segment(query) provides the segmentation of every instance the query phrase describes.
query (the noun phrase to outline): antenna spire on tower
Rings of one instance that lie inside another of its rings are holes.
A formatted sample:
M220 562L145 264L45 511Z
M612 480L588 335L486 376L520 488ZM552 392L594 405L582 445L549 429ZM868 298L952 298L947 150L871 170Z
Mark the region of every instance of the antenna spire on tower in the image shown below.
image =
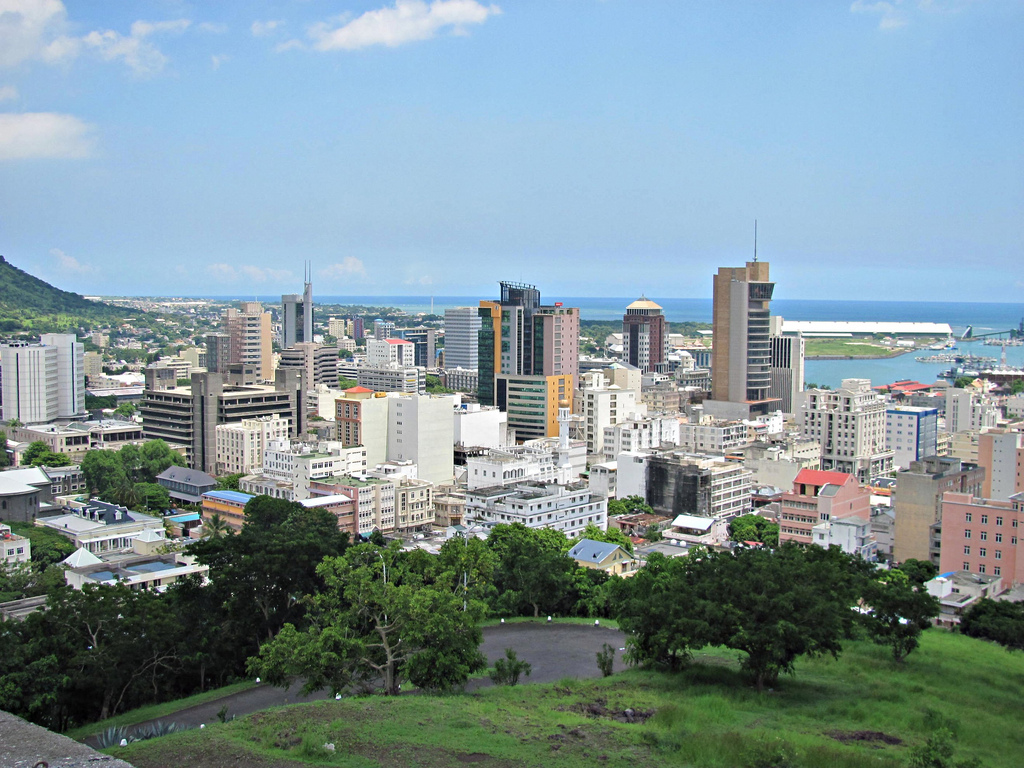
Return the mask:
M757 260L757 221L755 218L754 235L754 251L753 260L756 264Z

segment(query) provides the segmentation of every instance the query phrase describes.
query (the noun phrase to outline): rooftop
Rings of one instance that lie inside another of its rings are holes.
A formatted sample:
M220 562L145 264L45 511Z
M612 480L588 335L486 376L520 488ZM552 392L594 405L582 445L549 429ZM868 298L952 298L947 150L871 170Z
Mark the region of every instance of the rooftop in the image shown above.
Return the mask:
M237 491L225 490L215 490L204 493L203 498L208 497L214 499L245 504L254 497L251 495Z

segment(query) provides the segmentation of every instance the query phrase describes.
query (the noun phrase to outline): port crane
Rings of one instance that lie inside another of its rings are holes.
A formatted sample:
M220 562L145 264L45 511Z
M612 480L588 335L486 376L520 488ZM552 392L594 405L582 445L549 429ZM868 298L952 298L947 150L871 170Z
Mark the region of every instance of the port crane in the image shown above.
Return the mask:
M1002 331L994 331L982 334L974 334L972 325L968 326L960 338L960 340L982 339L983 338L1006 335L1011 339L1020 338L1024 339L1024 319L1023 317L1018 327L1019 328Z

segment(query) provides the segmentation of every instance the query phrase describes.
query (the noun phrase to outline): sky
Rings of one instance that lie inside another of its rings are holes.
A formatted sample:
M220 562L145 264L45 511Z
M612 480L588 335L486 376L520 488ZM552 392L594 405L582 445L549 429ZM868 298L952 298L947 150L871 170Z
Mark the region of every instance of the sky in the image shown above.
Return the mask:
M498 279L534 282L546 296L709 297L716 268L741 265L753 255L755 219L758 257L770 263L777 298L1020 302L1024 273L1024 0L771 0L716 2L624 0L400 0L96 1L0 0L0 252L12 263L61 287L90 295L199 295L300 293L304 261L312 262L314 294L494 296Z

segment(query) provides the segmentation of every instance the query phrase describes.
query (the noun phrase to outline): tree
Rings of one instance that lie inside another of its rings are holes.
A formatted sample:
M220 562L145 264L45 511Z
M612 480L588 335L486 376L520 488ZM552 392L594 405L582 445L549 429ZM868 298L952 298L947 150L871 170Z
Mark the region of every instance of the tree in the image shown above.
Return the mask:
M139 498L138 506L142 511L163 513L171 508L171 500L167 489L156 483L143 482L134 484L134 489Z
M610 500L608 504L608 516L614 516L636 514L654 514L653 510L641 496L634 495L621 499Z
M101 496L107 495L112 489L121 487L128 484L128 478L119 457L118 453L104 450L91 450L84 455L81 466L85 480L90 491Z
M571 540L567 540L567 547L566 551L568 551L583 539L616 544L620 546L631 555L633 554L633 543L629 538L622 530L615 526L609 528L605 532L593 524L588 524L576 537Z
M185 461L181 454L171 449L164 440L150 440L143 444L139 451L139 455L141 466L141 473L137 480L139 482L156 482L156 477L171 466L185 466Z
M34 441L23 451L21 461L24 466L32 466L43 467L47 466L56 467L70 465L70 460L65 455L52 452L47 444L42 441Z
M926 592L922 586L913 584L903 571L894 569L882 574L879 578L867 580L863 592L863 600L871 609L870 613L864 615L864 620L872 637L877 644L890 646L894 661L901 662L916 648L922 631L930 625L930 620L939 613L939 604L936 598Z
M114 414L120 416L127 418L131 418L138 410L134 403L126 402L114 409Z
M0 468L4 468L10 466L10 457L7 451L8 444L7 441L7 435L5 431L0 430Z
M1024 601L1011 602L1007 601L999 601L983 598L970 607L963 615L959 626L960 632L968 636L993 641L1002 645L1009 650L1024 650Z
M525 661L518 659L517 654L512 648L506 648L504 658L499 658L495 663L494 668L489 676L495 685L503 685L514 686L518 684L519 678L523 675L529 676L532 671L532 665Z
M439 376L432 374L426 374L425 381L425 388L427 393L434 394L441 394L454 393L455 390L447 388L442 384Z
M973 384L975 378L971 376L958 376L954 381L953 387L958 388L965 388Z
M568 597L576 564L566 554L566 538L561 532L550 529L532 529L520 523L495 525L488 537L487 544L498 559L494 574L494 581L498 596L494 609L518 615L531 609L534 616L539 616L542 609L547 613L551 612Z
M898 565L898 569L907 576L911 583L922 587L926 582L938 575L938 567L929 561L915 559L911 558Z
M408 567L410 560L397 542L385 549L367 543L350 548L342 557L327 558L316 570L326 584L323 591L310 596L310 628L301 631L290 623L249 662L250 672L264 675L275 684L286 684L290 675L303 675L306 681L303 691L327 688L336 693L358 683L368 684L381 679L385 695L398 694L403 678L429 690L450 690L464 684L471 673L483 668L485 661L478 648L483 637L477 623L484 609L478 604L463 612L461 600L454 594L423 584L420 575Z
M204 524L204 529L210 537L215 539L231 534L232 530L225 520L218 512L214 512Z
M760 542L770 547L778 546L779 539L779 525L773 521L759 515L747 514L733 519L729 525L730 539L737 542L752 541Z
M246 475L243 473L234 473L217 478L217 490L239 490L239 480Z
M345 390L358 386L358 382L356 380L342 376L339 376L338 385L340 389Z

